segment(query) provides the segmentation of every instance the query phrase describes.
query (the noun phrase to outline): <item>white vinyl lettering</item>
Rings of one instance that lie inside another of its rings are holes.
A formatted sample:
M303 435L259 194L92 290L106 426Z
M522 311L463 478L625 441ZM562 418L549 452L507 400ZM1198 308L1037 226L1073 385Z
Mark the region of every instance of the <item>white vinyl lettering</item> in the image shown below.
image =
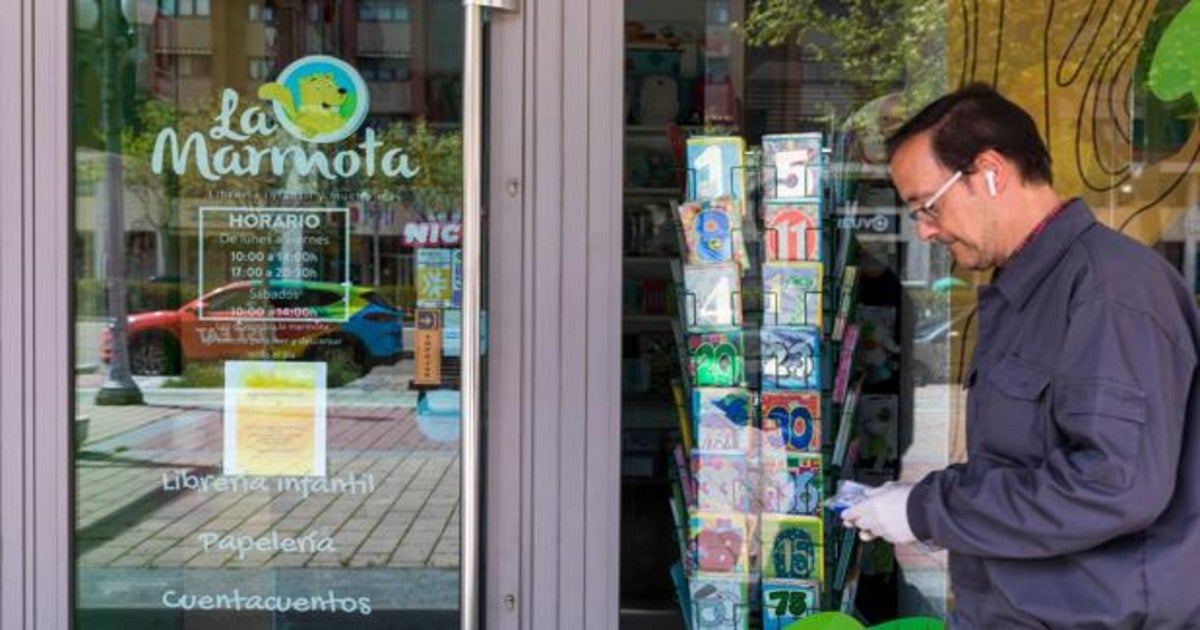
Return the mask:
M181 144L178 130L171 128L162 129L156 139L151 160L151 170L158 175L168 169L178 175L187 173L191 165L206 181L217 181L226 176L257 176L263 174L264 163L269 163L271 175L281 176L292 170L302 176L316 174L325 179L352 178L364 172L369 177L380 171L388 177L411 179L419 173L421 167L411 164L407 153L402 148L391 148L379 155L384 143L377 139L375 129L368 127L364 132L364 140L353 149L342 150L331 156L319 150L306 151L301 145L258 147L245 144L253 138L268 138L275 135L279 128L260 107L250 106L238 116L239 97L236 91L227 88L222 94L221 109L207 133L191 132ZM210 148L209 140L224 143Z
M370 597L340 594L331 589L322 594L300 595L273 594L269 595L244 595L238 587L226 592L195 594L183 594L173 589L165 590L160 600L164 608L179 610L228 610L235 611L252 610L272 612L285 612L291 610L302 612L310 611L356 613L363 616L371 615L373 611L372 601Z

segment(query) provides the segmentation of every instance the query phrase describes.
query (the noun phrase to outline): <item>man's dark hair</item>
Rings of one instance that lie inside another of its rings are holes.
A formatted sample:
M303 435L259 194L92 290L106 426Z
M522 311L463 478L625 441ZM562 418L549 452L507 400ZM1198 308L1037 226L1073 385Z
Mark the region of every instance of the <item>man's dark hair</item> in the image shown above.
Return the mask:
M942 97L925 107L887 139L887 154L889 161L900 146L923 132L930 132L934 156L948 168L971 172L971 163L983 150L992 149L1016 163L1024 182L1052 184L1051 157L1038 133L1036 125L1028 113L986 84L974 83Z

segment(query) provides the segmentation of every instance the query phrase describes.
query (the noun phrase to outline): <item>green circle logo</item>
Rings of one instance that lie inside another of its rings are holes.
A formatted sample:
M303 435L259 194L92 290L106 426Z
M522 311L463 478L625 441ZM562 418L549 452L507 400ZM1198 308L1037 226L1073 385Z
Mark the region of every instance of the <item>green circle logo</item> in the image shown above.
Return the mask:
M367 86L355 69L344 61L330 56L314 55L304 57L289 64L281 73L276 81L260 86L257 93L261 99L272 101L276 119L285 130L299 140L317 143L331 143L345 139L358 130L369 109L369 94Z

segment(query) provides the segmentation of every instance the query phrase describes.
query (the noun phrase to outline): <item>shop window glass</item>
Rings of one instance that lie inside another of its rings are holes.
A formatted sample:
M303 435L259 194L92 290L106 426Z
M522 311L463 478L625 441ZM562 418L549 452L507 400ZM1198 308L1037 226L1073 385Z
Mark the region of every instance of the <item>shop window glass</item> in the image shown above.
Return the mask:
M461 148L462 6L456 19L433 20L419 8L385 3L388 19L408 21L403 32L376 29L374 46L407 51L403 61L378 57L347 36L369 19L370 2L346 14L337 2L157 0L157 16L131 12L139 3L81 0L98 4L99 25L73 30L74 280L72 287L76 341L74 487L74 625L78 628L214 628L459 627L460 505ZM391 91L366 82L411 82L418 75L439 83Z

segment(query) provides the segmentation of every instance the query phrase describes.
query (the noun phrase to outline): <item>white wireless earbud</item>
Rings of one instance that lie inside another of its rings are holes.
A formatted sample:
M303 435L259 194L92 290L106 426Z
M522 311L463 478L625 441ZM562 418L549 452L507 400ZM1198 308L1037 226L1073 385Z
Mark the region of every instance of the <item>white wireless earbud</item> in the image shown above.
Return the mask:
M991 170L985 170L984 175L988 192L991 197L997 197L997 192L995 178L995 172Z

